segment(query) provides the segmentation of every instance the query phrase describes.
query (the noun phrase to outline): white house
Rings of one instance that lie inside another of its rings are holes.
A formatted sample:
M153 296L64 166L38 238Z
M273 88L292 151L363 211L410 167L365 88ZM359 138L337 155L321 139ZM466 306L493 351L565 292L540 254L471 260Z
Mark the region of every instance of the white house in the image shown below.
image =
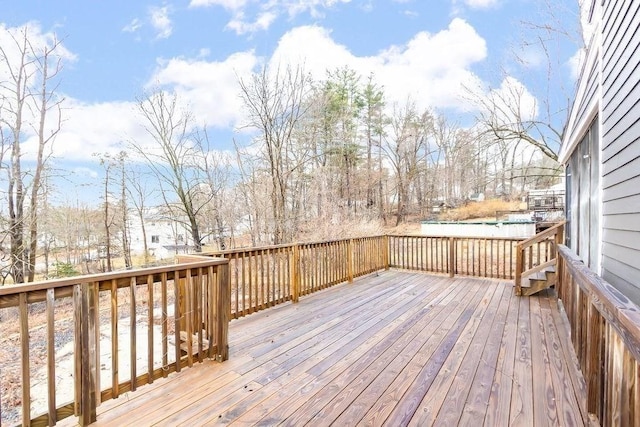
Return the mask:
M190 230L184 221L179 221L175 218L171 218L164 207L151 207L145 209L143 216L144 220L148 250L150 255L158 259L165 259L170 258L178 254L192 252L194 247ZM144 239L139 215L132 212L129 216L130 245L132 254L144 254Z

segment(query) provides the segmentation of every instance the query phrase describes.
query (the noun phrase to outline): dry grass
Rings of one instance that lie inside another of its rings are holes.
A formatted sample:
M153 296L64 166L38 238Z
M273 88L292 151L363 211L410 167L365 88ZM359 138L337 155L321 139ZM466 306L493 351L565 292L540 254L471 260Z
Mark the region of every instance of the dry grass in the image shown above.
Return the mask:
M500 199L491 199L481 202L473 202L461 207L449 210L441 214L439 218L441 220L458 221L483 218L495 218L496 211L507 210L516 210L520 208L520 202L505 201Z

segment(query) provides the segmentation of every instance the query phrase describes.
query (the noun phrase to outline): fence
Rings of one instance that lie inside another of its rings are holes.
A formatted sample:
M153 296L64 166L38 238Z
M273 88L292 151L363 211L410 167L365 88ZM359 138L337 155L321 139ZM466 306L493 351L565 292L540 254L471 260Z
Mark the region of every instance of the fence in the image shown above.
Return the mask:
M231 302L231 317L236 318L288 301L298 301L300 296L304 296L343 282L351 282L356 277L388 267L387 236L375 236L320 242L283 245L260 248L237 249L211 253L203 255L222 257L229 261Z

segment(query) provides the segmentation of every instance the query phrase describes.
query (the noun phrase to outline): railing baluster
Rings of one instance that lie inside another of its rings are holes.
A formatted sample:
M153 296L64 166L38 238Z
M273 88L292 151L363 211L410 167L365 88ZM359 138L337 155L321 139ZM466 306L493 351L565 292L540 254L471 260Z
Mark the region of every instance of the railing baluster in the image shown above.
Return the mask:
M90 308L93 319L92 329L93 333L94 363L97 370L100 366L100 320L99 297L99 283L95 282L90 285L91 298L93 298L93 302ZM101 404L101 379L99 374L95 375L94 390L96 405Z
M110 295L111 305L111 352L112 392L115 399L119 396L119 370L118 323L118 293L117 280L112 278L111 283Z
M196 277L194 281L194 333L197 333L198 345L198 351L197 356L199 362L203 362L203 354L204 350L203 343L203 298L204 292L203 285L204 287L202 268L198 267L196 271Z
M163 377L166 377L168 372L168 309L168 300L167 277L167 273L163 271L161 274L161 317L162 351L162 371Z
M216 295L216 287L218 279L217 274L218 269L213 269L215 268L212 266L207 267L206 282L206 294L207 308L206 327L208 344L207 355L210 358L214 357L214 343L217 349L220 345L217 341L215 336L216 330L216 317L218 317Z
M235 293L235 303L234 318L239 318L239 297L240 293L239 272L240 265L239 262L239 254L235 253L233 256L233 263L234 267L233 272L235 287L234 285ZM244 304L243 309L244 311ZM230 266L231 269L231 263Z
M181 338L180 334L183 314L182 310L183 298L182 284L181 284L179 276L179 271L175 270L173 273L174 289L174 330L175 366L176 372L181 372L181 347L180 349Z
M130 292L130 368L131 390L135 391L137 387L136 381L137 373L137 327L136 304L136 279L132 277L129 284Z
M55 290L52 288L46 290L47 335L47 373L48 407L48 419L49 425L55 425L57 421L56 404L56 380L55 357Z
M28 317L27 294L23 292L19 294L20 337L22 357L21 369L22 375L22 416L24 425L30 425L31 415L31 400L30 396L31 388L30 361L29 352L30 348L29 339L29 326Z
M154 292L153 285L154 287L153 276L149 274L147 277L148 304L148 339L147 343L148 353L148 358L147 362L148 366L148 383L153 383L154 359L154 339L153 335L154 329Z
M247 259L247 263L248 271L247 269L248 278L249 300L249 313L252 313L256 311L255 307L257 306L258 297L256 294L254 297L253 286L254 281L253 278L253 267L252 269L253 252L249 252ZM254 304L254 298L257 301Z
M185 322L186 338L187 365L190 369L193 365L193 313L194 307L191 271L192 270L188 269L185 272L185 284L184 288L185 310L184 316Z

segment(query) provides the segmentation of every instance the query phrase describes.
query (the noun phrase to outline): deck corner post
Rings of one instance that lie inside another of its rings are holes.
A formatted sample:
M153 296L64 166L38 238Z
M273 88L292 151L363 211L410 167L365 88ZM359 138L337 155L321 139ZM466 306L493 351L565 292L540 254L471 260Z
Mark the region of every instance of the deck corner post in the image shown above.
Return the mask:
M75 340L74 378L75 386L75 411L78 416L79 425L84 426L95 422L97 417L96 411L97 403L95 388L97 383L95 362L97 345L95 337L95 306L97 302L92 288L96 284L80 283L74 286L73 296L75 309Z
M290 276L290 290L292 302L296 303L299 301L300 289L300 249L299 244L295 243L292 247L292 257L290 269L291 269Z
M455 276L456 262L456 256L455 258L456 253L455 248L456 242L456 238L454 237L448 237L449 260L449 277L453 278Z
M217 345L217 353L216 358L218 362L228 360L229 356L228 333L231 306L230 301L230 285L229 264L228 262L218 266L219 272L218 271L217 302L217 323L216 327Z

